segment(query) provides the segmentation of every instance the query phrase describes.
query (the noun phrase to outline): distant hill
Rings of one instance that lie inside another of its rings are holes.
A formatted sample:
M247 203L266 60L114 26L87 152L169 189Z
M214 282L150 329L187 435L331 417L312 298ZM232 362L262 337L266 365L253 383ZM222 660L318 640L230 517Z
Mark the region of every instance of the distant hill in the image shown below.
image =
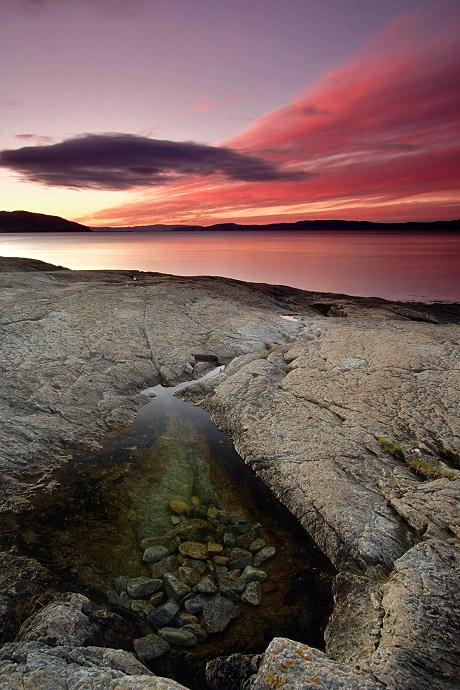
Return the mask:
M245 224L227 223L215 224L210 226L190 225L171 225L157 224L142 226L118 227L90 227L55 216L24 211L16 211L10 212L0 211L0 233L51 232L170 232L182 231L231 232L260 231L304 231L325 230L348 231L369 231L460 232L460 220L425 222L411 222L389 223L365 221L331 220L305 220L294 222L284 222L268 224Z
M12 212L0 211L0 233L7 233L44 232L91 232L90 228L75 222L69 221L61 217L24 211L21 210Z
M460 232L460 220L424 222L407 222L391 223L364 221L351 221L350 220L305 220L291 223L287 222L267 224L247 224L225 223L208 226L192 225L155 225L120 227L92 227L92 231L101 232L164 232L187 231L237 231L241 232L250 231L299 231L322 230L355 231L399 231Z

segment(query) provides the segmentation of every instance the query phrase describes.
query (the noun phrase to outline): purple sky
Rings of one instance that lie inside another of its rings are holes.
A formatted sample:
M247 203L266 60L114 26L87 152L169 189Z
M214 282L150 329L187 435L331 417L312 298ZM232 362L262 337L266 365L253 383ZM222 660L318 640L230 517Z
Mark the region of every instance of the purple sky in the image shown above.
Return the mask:
M327 200L323 186L307 185L314 166L308 159L302 169L292 153L293 147L307 157L306 133L290 120L292 107L311 88L327 100L327 89L355 65L348 90L355 89L361 73L372 63L375 68L370 78L386 81L376 66L380 55L398 90L395 66L417 60L417 74L407 71L404 92L418 84L420 93L409 103L401 97L402 107L409 108L416 101L418 117L423 117L419 94L427 91L429 65L438 60L437 83L443 80L441 45L450 56L456 28L460 29L460 3L449 0L261 0L69 0L0 0L0 151L55 144L87 134L116 133L150 139L211 145L210 157L218 162L215 178L208 168L188 170L184 162L169 164L151 178L143 162L134 166L150 183L129 183L127 189L94 182L106 174L105 170L78 185L83 172L49 175L49 162L38 172L10 155L0 173L0 207L7 210L23 208L101 224L130 224L190 220L193 205L202 223L242 217L260 222L262 217L295 219L329 213L329 217L388 217L454 217L458 204L452 196L453 184L425 181L420 188L426 196L430 183L437 194L427 212L428 199L401 207L391 193L379 204L365 192L342 190L329 169L320 176L331 181ZM254 182L220 167L221 152L214 147L223 143L242 154L281 166L280 182ZM453 89L451 69L445 71L445 94L436 92L436 104L430 103L433 126L453 128L446 118L454 106L444 98ZM327 119L332 107L319 110L306 99L304 112L325 115L312 134L319 142L326 132L335 141ZM429 166L446 169L446 142L434 144L444 154ZM241 193L254 195L254 212L239 203ZM379 134L386 126L386 137L396 138L389 122L381 123ZM300 173L298 183L286 181L288 171ZM363 105L355 100L357 121L348 125L360 129L358 113ZM311 212L299 207L299 198L312 203ZM342 212L344 194L349 198L357 198ZM406 198L413 198L417 187L415 178ZM287 132L280 149L278 133L283 127ZM421 161L405 175L415 177ZM116 175L120 178L123 164L117 159ZM377 193L389 193L381 180ZM357 156L347 148L351 163ZM421 64L426 44L426 66ZM175 207L171 199L184 199ZM329 162L335 151L327 151ZM401 57L401 45L408 51ZM336 152L345 149L341 141ZM37 153L48 156L48 149Z

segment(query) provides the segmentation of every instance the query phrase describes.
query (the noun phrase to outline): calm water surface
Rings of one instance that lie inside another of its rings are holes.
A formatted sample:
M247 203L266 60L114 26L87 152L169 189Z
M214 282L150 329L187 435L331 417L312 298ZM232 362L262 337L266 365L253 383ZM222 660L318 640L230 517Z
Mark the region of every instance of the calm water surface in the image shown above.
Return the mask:
M76 269L135 269L182 275L217 275L249 281L288 285L308 290L383 297L397 300L460 301L460 234L432 234L322 231L318 232L178 232L169 233L152 233L36 234L0 235L0 255L35 258Z

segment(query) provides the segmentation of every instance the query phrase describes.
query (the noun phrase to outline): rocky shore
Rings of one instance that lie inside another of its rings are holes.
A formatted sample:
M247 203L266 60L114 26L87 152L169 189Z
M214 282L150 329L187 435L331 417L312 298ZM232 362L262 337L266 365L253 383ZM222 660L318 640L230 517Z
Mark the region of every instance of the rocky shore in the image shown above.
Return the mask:
M132 271L69 271L23 259L0 260L1 311L0 508L3 517L28 511L41 495L53 492L52 470L67 463L75 448L97 448L107 431L127 425L147 398L141 391L160 382L167 386L199 377L217 364L227 365L219 375L185 388L184 397L209 409L216 424L231 436L240 455L302 525L338 570L334 585L334 609L325 632L325 650L318 650L299 642L276 637L261 656L251 657L235 654L209 663L208 684L213 689L340 688L391 690L455 689L459 687L460 573L460 421L459 305L396 304L377 299L310 293L289 288L206 277L187 278ZM9 689L57 687L129 690L136 688L181 688L175 681L154 676L133 653L119 649L123 622L117 613L104 610L77 592L58 597L45 566L23 553L1 552L0 616L4 645L0 651L0 686Z

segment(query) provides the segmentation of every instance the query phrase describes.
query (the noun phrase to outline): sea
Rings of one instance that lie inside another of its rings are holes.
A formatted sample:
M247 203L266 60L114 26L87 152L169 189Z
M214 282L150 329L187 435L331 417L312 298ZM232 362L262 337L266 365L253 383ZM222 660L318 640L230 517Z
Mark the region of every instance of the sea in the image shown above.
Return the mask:
M215 231L48 233L0 234L0 256L33 258L75 269L133 269L186 276L199 275L223 276L247 281L286 285L312 291L329 292L360 296L371 296L403 301L444 302L460 302L460 233L431 233L363 231Z

